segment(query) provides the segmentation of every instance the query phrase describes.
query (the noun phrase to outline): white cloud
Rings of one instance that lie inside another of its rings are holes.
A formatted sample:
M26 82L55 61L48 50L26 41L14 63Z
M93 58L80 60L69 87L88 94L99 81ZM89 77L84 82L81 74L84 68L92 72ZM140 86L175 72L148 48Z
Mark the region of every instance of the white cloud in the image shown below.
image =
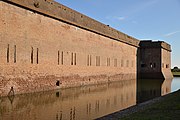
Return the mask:
M122 21L126 19L126 17L122 16L107 16L106 19L113 20L117 20Z
M137 4L134 4L130 6L126 9L121 11L118 13L116 11L117 14L113 16L108 16L105 18L113 21L116 20L120 21L124 21L128 19L132 19L132 16L136 15L134 14L139 14L139 12L144 11L144 10L149 8L155 4L156 4L161 0L150 0L148 1L149 0L142 2L137 2ZM137 21L131 21L131 23L136 24L137 24Z
M125 20L127 18L122 16L120 17L115 17L119 20Z
M175 34L180 33L180 31L173 31L175 32L171 32L164 35L165 37L169 37Z

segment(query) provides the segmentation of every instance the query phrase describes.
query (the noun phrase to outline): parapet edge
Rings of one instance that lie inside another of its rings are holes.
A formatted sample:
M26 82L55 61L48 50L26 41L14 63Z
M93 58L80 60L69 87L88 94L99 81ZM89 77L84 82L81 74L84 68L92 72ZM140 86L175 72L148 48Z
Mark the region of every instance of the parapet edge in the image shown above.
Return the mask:
M95 20L87 16L82 14L63 5L52 0L3 0L1 1L7 2L26 9L39 13L57 20L59 20L75 26L82 28L87 30L104 36L112 39L115 40L131 45L135 47L139 47L139 40L128 35L106 25Z
M172 52L171 47L171 45L163 41L161 41L162 43L161 44L162 48L163 48L171 52Z
M148 48L162 48L170 52L173 51L171 49L171 45L163 41L159 41L147 40L141 40L139 45L142 49L143 47Z

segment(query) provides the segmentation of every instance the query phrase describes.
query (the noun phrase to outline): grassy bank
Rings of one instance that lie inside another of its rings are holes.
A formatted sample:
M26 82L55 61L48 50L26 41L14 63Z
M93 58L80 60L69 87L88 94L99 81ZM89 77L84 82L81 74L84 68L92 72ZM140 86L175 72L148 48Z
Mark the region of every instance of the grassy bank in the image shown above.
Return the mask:
M158 101L157 102L152 104L152 105L147 107L140 111L138 111L123 118L120 119L125 120L161 120L159 119L166 120L180 120L180 90L176 92L163 97L162 100Z
M172 72L173 76L180 77L180 72Z

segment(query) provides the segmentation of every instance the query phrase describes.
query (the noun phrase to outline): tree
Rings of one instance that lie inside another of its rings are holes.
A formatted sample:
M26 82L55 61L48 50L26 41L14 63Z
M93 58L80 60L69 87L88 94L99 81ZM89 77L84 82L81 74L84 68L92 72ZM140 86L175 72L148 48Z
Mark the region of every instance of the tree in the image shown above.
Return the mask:
M170 71L175 72L180 72L180 69L176 66Z
M176 66L172 69L176 70L180 69Z

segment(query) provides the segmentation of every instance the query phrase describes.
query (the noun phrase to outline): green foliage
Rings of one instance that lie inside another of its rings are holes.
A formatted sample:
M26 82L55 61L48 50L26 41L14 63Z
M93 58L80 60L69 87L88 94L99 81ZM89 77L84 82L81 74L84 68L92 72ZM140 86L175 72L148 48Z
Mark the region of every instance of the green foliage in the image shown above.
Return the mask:
M180 76L180 72L172 72L173 76L175 76L179 77Z
M172 69L179 69L177 66Z
M177 66L172 69L170 70L173 72L180 72L180 70Z

